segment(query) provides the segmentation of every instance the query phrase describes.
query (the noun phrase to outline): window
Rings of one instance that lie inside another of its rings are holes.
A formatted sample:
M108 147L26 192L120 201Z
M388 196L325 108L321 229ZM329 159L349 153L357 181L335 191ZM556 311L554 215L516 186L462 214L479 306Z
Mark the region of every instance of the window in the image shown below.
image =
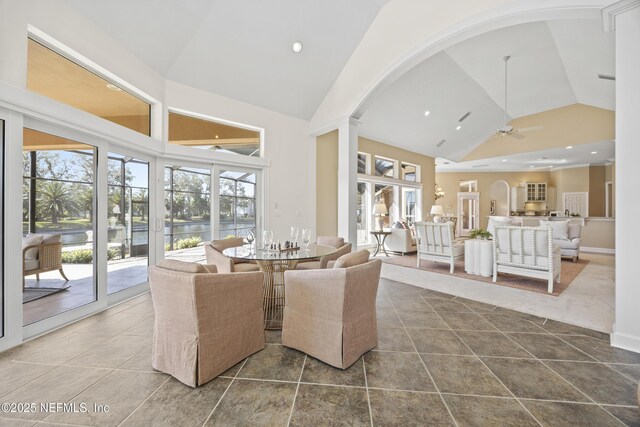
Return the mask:
M219 238L225 238L230 236L239 237L245 237L250 230L256 228L256 174L236 171L224 170L220 174L220 184L219 217L220 225Z
M362 174L366 174L367 159L367 155L363 153L358 153L357 156L358 165L357 166L357 173Z
M375 157L375 176L381 176L393 178L394 176L394 162L391 160L378 157Z
M210 170L176 166L165 167L165 251L172 251L189 249L197 247L201 242L211 240L210 201L211 176Z
M357 187L357 243L360 245L369 243L371 227L371 214L372 210L370 207L370 184L362 182L358 182Z
M149 166L148 162L115 153L109 153L108 164L108 216L107 244L108 262L107 266L108 274L108 290L109 294L128 288L147 281L147 272L149 248Z
M395 210L396 205L394 199L394 194L397 190L398 187L390 185L382 184L375 184L375 203L382 203L386 206L387 213L382 215L380 219L382 219L383 228L388 228L397 220Z
M114 83L90 71L51 49L29 38L28 43L27 88L32 91L113 122L146 135L150 135L150 127L151 107L149 103L138 98Z
M169 112L169 143L196 148L250 156L260 156L260 132L232 126L176 113Z
M416 222L417 196L417 192L415 188L408 188L402 187L402 210L403 208L402 216L408 225L412 225Z
M401 163L401 179L407 181L415 182L418 180L417 175L417 167L418 166L402 162L404 163Z
M95 189L96 149L89 145L57 136L25 128L23 138L23 234L36 233L44 238L56 239L61 245L58 249L62 266L25 277L25 298L30 298L29 293L33 293L33 300L24 304L24 324L30 324L96 300L96 293L94 276L95 252ZM43 259L37 258L24 263L27 270L38 270L44 268ZM37 299L35 288L46 288L54 290L54 294L48 295L44 301Z

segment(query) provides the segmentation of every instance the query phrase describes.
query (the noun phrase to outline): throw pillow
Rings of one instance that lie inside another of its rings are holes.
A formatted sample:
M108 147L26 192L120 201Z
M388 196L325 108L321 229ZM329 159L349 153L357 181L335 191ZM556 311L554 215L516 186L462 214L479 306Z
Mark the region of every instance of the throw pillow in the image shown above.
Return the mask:
M28 235L23 237L22 244L23 249L29 246L38 245L42 244L43 239L41 235ZM39 254L38 248L32 248L27 250L24 256L25 260L38 260L38 252Z
M572 224L570 223L568 227L568 237L571 241L575 238L580 238L581 236L581 225L577 224Z
M568 230L569 220L563 221L556 221L540 220L540 226L545 226L551 228L553 233L553 239L564 240L568 240Z
M392 226L392 228L397 229L404 229L404 227L400 221L395 221Z
M192 262L178 261L180 260L162 259L157 265L158 267L173 271L189 273L206 273L210 272L204 265Z
M406 221L405 220L401 220L400 223L403 229L408 229L409 227Z
M26 237L33 236L40 236L42 239L42 244L47 244L60 243L61 241L61 234L45 234L29 233Z
M334 268L346 268L354 266L365 263L369 260L370 252L367 250L362 250L344 255L337 259L333 267Z

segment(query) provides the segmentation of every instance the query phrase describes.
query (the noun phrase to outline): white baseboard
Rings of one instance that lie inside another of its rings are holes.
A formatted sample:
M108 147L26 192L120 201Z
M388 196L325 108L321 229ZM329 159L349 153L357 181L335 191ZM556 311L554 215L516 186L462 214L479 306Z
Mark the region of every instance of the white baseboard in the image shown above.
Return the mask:
M586 247L582 246L581 248L580 246L580 251L584 252L597 253L611 254L615 254L615 249L604 248L592 247Z
M622 333L613 332L611 335L611 345L614 347L620 348L638 353L640 353L640 336L636 336Z

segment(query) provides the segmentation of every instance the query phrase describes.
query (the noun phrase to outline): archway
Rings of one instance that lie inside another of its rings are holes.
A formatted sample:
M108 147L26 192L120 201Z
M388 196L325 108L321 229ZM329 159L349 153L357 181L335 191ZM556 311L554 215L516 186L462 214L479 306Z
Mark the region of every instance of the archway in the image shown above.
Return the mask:
M496 207L492 209L491 215L502 216L508 216L510 213L510 188L507 182L503 180L496 180L491 184L490 189L490 203Z

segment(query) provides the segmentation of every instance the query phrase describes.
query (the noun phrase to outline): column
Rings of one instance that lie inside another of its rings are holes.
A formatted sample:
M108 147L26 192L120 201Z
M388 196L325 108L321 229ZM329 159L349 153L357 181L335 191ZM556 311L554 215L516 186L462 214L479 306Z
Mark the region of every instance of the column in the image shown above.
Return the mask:
M357 248L357 220L356 216L357 210L356 202L357 188L357 157L358 145L357 120L350 118L340 124L338 128L338 220L338 236L344 237L346 241L351 242L354 250Z
M611 338L612 346L640 352L640 282L638 282L638 248L640 244L640 234L638 226L638 215L640 211L640 199L637 195L637 183L640 179L638 164L640 157L640 122L637 118L640 114L640 55L638 48L640 41L640 0L622 0L603 9L605 30L616 32L616 161L615 181L617 186L616 193L624 196L616 198L616 270L615 321Z

